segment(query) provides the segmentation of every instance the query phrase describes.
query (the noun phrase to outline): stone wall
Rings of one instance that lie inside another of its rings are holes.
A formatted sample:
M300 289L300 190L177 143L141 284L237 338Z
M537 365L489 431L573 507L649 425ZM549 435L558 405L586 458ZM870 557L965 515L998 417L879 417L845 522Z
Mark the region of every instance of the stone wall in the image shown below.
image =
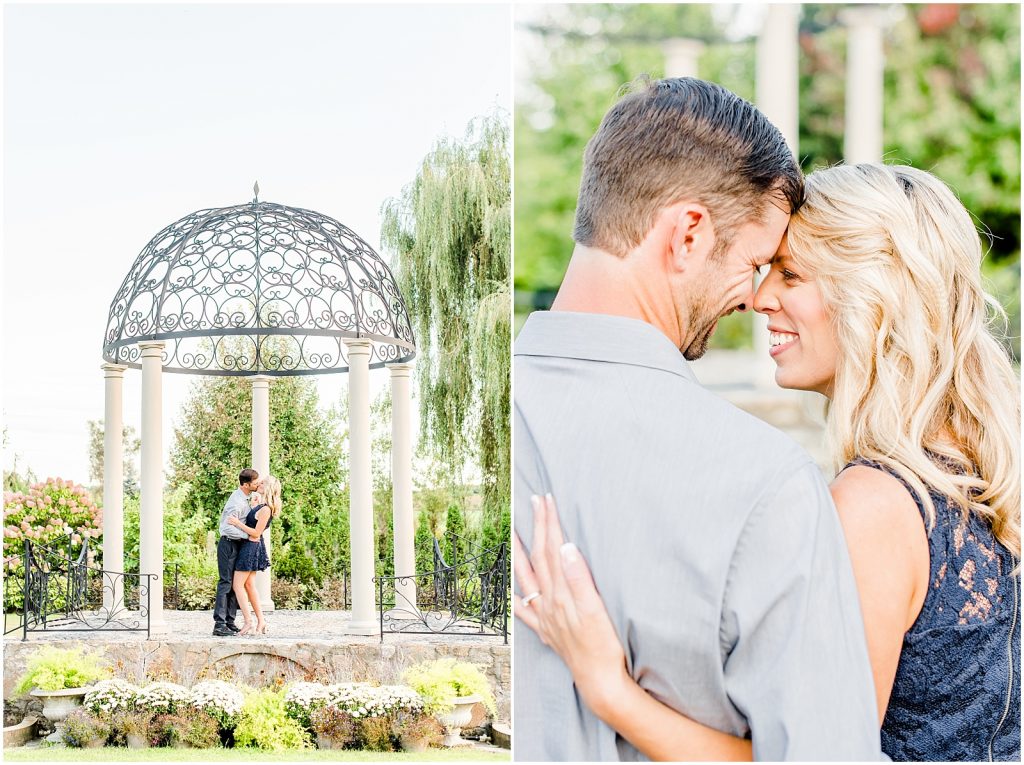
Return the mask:
M61 641L62 648L78 643L99 652L111 663L117 676L139 683L155 680L167 680L189 686L203 679L234 680L257 687L299 680L330 682L364 681L397 685L405 668L420 662L447 657L482 665L495 691L499 720L510 720L511 701L510 647L497 641L468 643L405 640L401 642L377 644L308 640L274 642L270 640L236 642L214 639L126 641L97 636L85 641ZM27 656L42 643L6 640L4 647L4 696L9 696L17 678L24 672Z

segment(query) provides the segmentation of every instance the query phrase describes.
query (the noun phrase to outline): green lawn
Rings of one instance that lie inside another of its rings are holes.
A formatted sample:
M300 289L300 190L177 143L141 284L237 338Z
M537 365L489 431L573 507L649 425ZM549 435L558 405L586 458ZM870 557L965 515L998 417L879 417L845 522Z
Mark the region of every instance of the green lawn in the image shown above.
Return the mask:
M106 747L98 749L79 749L56 746L29 748L4 748L3 759L9 762L153 762L169 761L190 762L335 762L340 761L363 762L383 761L438 762L497 762L510 760L510 752L467 747L451 749L431 749L423 753L386 753L358 750L299 750L284 752L265 752L253 749L186 749L156 748L139 750L120 747Z

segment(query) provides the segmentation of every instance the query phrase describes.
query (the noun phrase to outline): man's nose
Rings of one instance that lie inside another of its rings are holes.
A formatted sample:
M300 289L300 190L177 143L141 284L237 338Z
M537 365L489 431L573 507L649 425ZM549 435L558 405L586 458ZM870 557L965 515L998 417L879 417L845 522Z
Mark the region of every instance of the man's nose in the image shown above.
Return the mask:
M750 310L754 302L754 298L753 283L752 283L742 301L738 304L734 310L741 312L746 312Z

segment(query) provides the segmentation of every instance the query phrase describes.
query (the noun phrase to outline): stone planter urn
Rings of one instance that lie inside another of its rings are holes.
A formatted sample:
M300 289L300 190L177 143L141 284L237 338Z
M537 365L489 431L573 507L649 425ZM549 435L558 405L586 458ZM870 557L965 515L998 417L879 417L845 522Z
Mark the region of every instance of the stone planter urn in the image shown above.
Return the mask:
M327 735L321 734L317 734L316 740L318 749L341 749L342 747L336 739Z
M145 749L150 748L148 737L136 734L128 734L126 737L126 742L129 749Z
M81 706L88 688L82 687L49 691L35 688L29 694L43 701L43 715L51 722L55 724L64 721L72 711Z
M482 701L481 697L477 695L471 695L452 699L453 708L450 712L438 715L437 719L445 726L445 737L443 741L443 746L450 747L468 745L471 743L460 738L460 734L463 727L469 724L472 718L472 710L474 705Z
M408 752L425 752L429 746L429 737L425 736L416 737L403 734L400 739L402 750Z

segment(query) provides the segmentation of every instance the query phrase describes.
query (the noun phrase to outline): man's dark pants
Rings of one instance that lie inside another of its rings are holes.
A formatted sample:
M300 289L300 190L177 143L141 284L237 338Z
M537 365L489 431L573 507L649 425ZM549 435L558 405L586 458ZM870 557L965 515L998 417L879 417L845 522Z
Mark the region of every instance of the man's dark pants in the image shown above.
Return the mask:
M215 628L223 628L234 624L238 609L238 602L232 587L233 577L236 560L244 540L234 540L222 535L218 541L217 552L219 579L216 591L214 614Z

